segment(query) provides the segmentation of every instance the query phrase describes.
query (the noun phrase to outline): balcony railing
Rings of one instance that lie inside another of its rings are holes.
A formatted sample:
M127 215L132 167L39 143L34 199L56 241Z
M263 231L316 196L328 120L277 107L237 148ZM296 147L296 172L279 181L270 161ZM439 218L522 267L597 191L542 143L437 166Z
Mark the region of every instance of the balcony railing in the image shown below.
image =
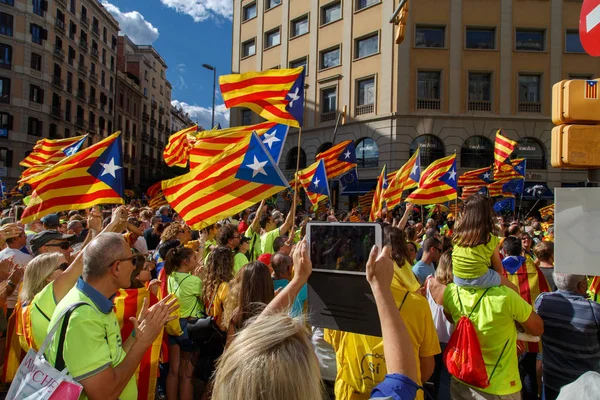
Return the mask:
M137 161L135 157L132 157L131 160L131 165L136 165L137 163Z
M129 163L131 160L131 156L128 154L124 154L123 159L125 163ZM127 136L126 139L127 140L128 140Z
M85 52L89 51L88 50L88 44L86 40L81 39L79 43L80 48Z
M60 120L62 120L63 109L62 111L59 106L55 106L53 105L51 110L51 114L53 118Z
M151 126L155 127L157 124L157 120L153 118L151 118L150 122Z
M90 80L94 83L98 83L99 77L97 73L93 72L91 72L89 78L90 76Z
M64 61L65 58L65 54L63 49L61 48L55 47L54 52L54 56L62 61Z
M541 103L539 102L519 102L518 105L518 112L529 113L541 113Z
M87 75L88 70L87 69L84 64L80 64L78 68L78 70L81 74L86 75Z
M76 126L82 129L86 129L87 128L86 123L84 119L80 117L79 116L76 120Z
M149 144L153 146L156 145L156 138L152 137L149 140Z
M97 60L98 60L99 56L99 52L97 48L92 47L91 52L91 56Z
M53 75L52 83L53 85L61 90L63 89L64 82L59 75Z
M158 129L160 132L164 131L165 126L164 125L164 124L159 123L158 128Z
M468 111L479 111L490 112L491 110L491 101L469 101L468 104Z
M58 18L55 18L55 30L56 30L64 34L65 32L65 25L64 21Z
M441 101L438 99L417 99L417 109L422 110L440 110L441 106Z
M144 112L143 114L142 112L142 119L144 122L148 122L150 118L149 114Z
M68 93L72 93L72 85L69 81L66 86L66 90Z
M83 90L79 89L77 92L77 96L80 100L84 100L85 102L86 96L85 90Z
M98 37L99 37L99 29L98 25L93 25L92 28L92 33Z
M355 108L355 115L357 116L374 113L374 104L365 104L363 105L357 105Z
M164 144L165 145L163 141L159 140L157 143L157 144L160 149L164 148Z
M152 109L156 109L158 104L157 103L155 100L152 100L151 103L151 107Z
M158 110L160 115L164 114L165 110L163 106L160 106Z
M95 108L97 106L97 102L95 97L90 96L89 100L89 104L90 106Z
M138 133L134 132L132 134L132 140L135 141L137 140L137 134Z
M63 6L64 7L68 6L67 5L66 0L57 0L58 4Z
M148 142L150 138L148 134L144 132L143 134L142 132L142 137L141 137L143 142Z
M125 140L129 141L131 137L131 134L128 132L126 132L124 136L125 138Z
M80 20L81 24L86 26L87 28L89 25L89 18L85 15L81 15Z
M336 112L327 112L325 113L321 113L321 116L320 121L322 122L335 121L336 117Z

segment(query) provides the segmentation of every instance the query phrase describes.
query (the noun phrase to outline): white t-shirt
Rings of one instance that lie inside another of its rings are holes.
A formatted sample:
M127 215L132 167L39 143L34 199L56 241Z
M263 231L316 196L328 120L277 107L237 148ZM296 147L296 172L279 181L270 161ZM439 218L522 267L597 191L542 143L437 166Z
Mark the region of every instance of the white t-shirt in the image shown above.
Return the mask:
M132 247L139 251L140 255L147 255L149 252L147 246L146 240L143 236L139 236L135 243L134 243Z
M23 267L26 267L33 257L23 252L18 249L4 248L0 253L0 261L8 258L13 257L13 261L17 264ZM7 308L11 309L15 307L18 299L18 291L16 288L11 296L7 297Z

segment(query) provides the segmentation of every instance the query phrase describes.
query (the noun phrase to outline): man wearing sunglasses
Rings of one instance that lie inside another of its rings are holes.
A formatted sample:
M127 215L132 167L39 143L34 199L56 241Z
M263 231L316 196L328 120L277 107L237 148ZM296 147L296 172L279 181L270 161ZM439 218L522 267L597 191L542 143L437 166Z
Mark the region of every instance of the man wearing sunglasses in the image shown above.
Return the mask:
M31 248L35 255L46 253L58 252L64 255L65 259L70 263L71 262L72 244L76 237L75 235L63 234L57 231L51 230L43 231L33 236L30 242Z
M0 253L0 261L9 258L13 258L14 263L24 268L33 257L20 250L27 244L27 237L22 228L19 228L17 236L10 237L6 239L6 247ZM9 280L8 296L6 302L8 310L7 316L10 316L10 314L14 308L18 299L18 292L15 285Z

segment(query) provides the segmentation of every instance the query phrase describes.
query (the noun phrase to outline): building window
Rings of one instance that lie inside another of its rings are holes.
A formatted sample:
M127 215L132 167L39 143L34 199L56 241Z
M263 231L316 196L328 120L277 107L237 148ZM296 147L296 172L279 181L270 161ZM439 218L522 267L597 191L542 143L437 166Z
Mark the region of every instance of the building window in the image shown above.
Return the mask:
M531 30L516 30L516 50L521 51L544 51L544 31L542 30L537 31Z
M333 121L336 119L337 101L337 86L321 89L321 122Z
M247 57L255 55L256 51L256 46L255 39L251 39L241 44L243 45L242 46L242 57Z
M355 115L357 116L367 114L374 113L375 99L376 94L375 85L375 78L373 77L357 80L356 85L356 91L357 95L356 104Z
M306 168L306 155L304 150L300 147L300 161L297 165L298 157L298 147L295 147L288 151L286 159L286 169L291 170L295 170L298 164L300 169Z
M12 15L0 12L0 34L1 34L9 36L13 36L13 17Z
M8 113L4 112L0 112L0 138L7 138L8 136L8 131L12 129L12 115Z
M11 81L9 78L0 77L0 103L4 103L6 104L10 103Z
M466 49L495 49L495 29L489 29L467 28L466 31Z
M517 141L517 145L511 157L512 159L525 158L527 161L527 169L547 169L546 151L544 145L534 138L527 137Z
M4 44L0 44L0 68L7 69L11 69L12 61L12 46Z
M30 32L32 36L32 42L41 45L43 44L43 40L47 40L47 31L40 26L35 24L31 24L30 27Z
M265 5L266 3L266 10L268 10L277 6L281 4L281 0L266 0Z
M35 70L40 71L42 70L42 56L38 54L34 53L32 53L31 56L31 61L30 68Z
M321 7L321 26L334 22L342 18L341 3L342 2L336 1Z
M33 13L43 17L45 9L47 9L47 2L43 0L34 0L32 1L33 5Z
M298 37L305 34L309 32L309 21L308 14L304 15L291 21L291 31L290 38Z
M0 148L0 166L7 167L12 167L13 151L8 149L9 148Z
M365 37L357 39L355 39L355 59L359 59L365 57L375 54L379 51L379 40L378 32Z
M491 73L469 73L468 110L471 111L491 111Z
M360 139L356 146L356 159L358 167L378 167L379 152L377 143L373 139L369 138Z
M579 34L579 30L570 30L566 32L565 45L565 52L576 53L586 53L581 43Z
M445 147L442 141L437 136L426 134L417 137L411 144L409 148L411 157L417 149L420 149L420 167L427 167L433 162L441 158L445 157Z
M415 47L424 48L445 48L445 27L432 27L416 26L415 43Z
M279 28L276 29L266 33L265 36L265 49L267 49L276 46L280 44L280 32Z
M0 0L0 4L5 4L10 6L14 6L14 0Z
M248 109L245 109L241 110L241 121L242 125L251 125L252 123L252 111Z
M356 10L358 11L376 4L380 3L380 0L356 0Z
M257 7L255 2L254 2L243 7L243 21L246 21L255 18L257 15Z
M467 139L463 144L461 148L461 168L481 168L488 167L494 163L494 154L493 156L494 148L492 143L488 138L481 136L474 136Z
M33 102L40 104L43 104L44 92L45 91L38 86L31 84L30 87L29 99L32 103Z
M28 133L29 135L38 136L42 136L43 126L43 122L33 117L29 117L28 120Z
M418 71L417 105L417 109L440 110L441 102L441 92L440 88L441 84L441 71Z
M573 80L573 79L590 80L594 79L594 75L592 74L568 74L568 79Z
M338 66L340 65L340 47L338 46L331 49L321 51L320 56L320 69L325 69Z
M519 75L519 99L518 112L541 113L540 85L540 75Z
M304 67L305 76L308 76L308 66L307 61L308 57L302 57L302 58L294 60L289 62L289 68L295 68Z

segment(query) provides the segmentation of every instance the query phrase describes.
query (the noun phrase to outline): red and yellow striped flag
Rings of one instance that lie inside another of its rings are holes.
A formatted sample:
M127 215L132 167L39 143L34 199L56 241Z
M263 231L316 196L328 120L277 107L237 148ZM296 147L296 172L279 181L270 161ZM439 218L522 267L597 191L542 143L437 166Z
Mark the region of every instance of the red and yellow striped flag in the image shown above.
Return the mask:
M355 146L353 140L348 140L338 144L323 152L317 154L316 161L323 159L325 164L325 168L329 179L332 179L349 171L356 167L356 163Z
M533 306L536 299L541 292L550 292L551 290L547 281L542 271L536 266L531 258L528 256L519 269L514 274L510 274L507 270L503 268L502 272L518 289L520 295L525 301ZM540 344L533 342L524 342L526 347L526 351L531 352L540 352Z
M596 302L600 302L600 276L594 276L592 277L588 277L588 294L590 294L591 299Z
M137 318L143 306L144 299L148 299L148 308L158 302L157 297L152 294L145 288L137 289L120 289L114 300L114 309L121 331L121 335L124 343L128 339L133 330L133 325L129 318L132 317ZM144 354L142 359L136 370L136 377L138 392L138 400L154 400L158 374L163 331L161 332L152 344Z
M485 185L489 183L493 180L491 167L482 168L468 171L461 175L458 179L458 186L466 187L467 186L476 186Z
M526 159L522 158L517 159L510 160L510 164L504 164L499 167L494 164L494 179L497 180L512 178L523 178L526 172Z
M189 155L189 151L193 143L195 135L198 129L197 125L178 131L170 136L168 142L163 151L163 155L165 162L168 166L186 167L188 162Z
M12 381L14 378L21 362L26 354L21 347L20 341L17 333L19 318L18 317L21 313L21 302L18 301L10 317L9 318L6 333L4 355L4 360L2 372L2 382L8 383Z
M195 142L189 153L190 169L196 168L197 166L211 158L219 155L229 146L238 143L242 140L248 138L251 133L254 132L261 136L270 129L277 125L275 122L265 122L248 126L241 126L225 129L205 131L200 132L196 135Z
M219 82L222 96L227 108L236 107L247 107L267 120L295 127L302 126L304 102L304 66L293 69L272 69L260 72L251 72L221 76Z
M442 203L457 199L456 153L452 155L436 160L423 171L418 188L407 197L406 201L410 203L425 205Z
M548 215L554 215L554 202L553 204L543 207L539 209L539 212L542 217Z
M378 179L377 185L375 189L369 217L369 221L374 222L378 218L382 216L380 214L382 209L383 197L385 191L389 186L387 178L387 172L386 165L384 165L382 170Z
M467 186L462 188L461 198L463 201L467 199L473 195L479 192L482 188L487 187L487 185L481 185L479 186Z
M148 202L150 207L155 208L155 209L168 204L168 203L163 193L162 188L162 182L158 182L149 187L146 194L149 200Z
M88 208L98 204L123 204L124 178L123 174L122 151L120 131L101 141L67 158L40 174L35 176L28 182L34 189L27 207L22 216L22 222L27 223L49 214L68 210Z
M362 215L366 216L366 215L370 214L371 207L373 200L373 198L375 193L375 189L371 189L371 190L364 194L360 196L359 196L358 200L359 206L361 210Z
M504 164L509 163L509 159L514 149L517 145L517 142L511 140L501 134L501 129L497 131L496 135L494 152L495 166L500 167Z
M405 164L398 170L393 173L388 175L389 185L388 189L384 192L384 199L388 208L390 210L397 206L401 201L403 191L414 188L418 186L418 173L420 157L419 158L420 148L419 147Z
M163 193L169 203L192 229L201 229L223 219L231 216L263 200L271 197L284 189L288 186L278 166L273 160L257 135L253 133L246 139L229 147L219 155L208 160L184 175L173 179L162 181Z
M25 167L32 167L42 165L50 166L58 162L67 156L64 150L76 144L88 135L83 135L75 137L62 139L49 139L45 138L38 141L34 147L32 152L23 160L18 164Z

